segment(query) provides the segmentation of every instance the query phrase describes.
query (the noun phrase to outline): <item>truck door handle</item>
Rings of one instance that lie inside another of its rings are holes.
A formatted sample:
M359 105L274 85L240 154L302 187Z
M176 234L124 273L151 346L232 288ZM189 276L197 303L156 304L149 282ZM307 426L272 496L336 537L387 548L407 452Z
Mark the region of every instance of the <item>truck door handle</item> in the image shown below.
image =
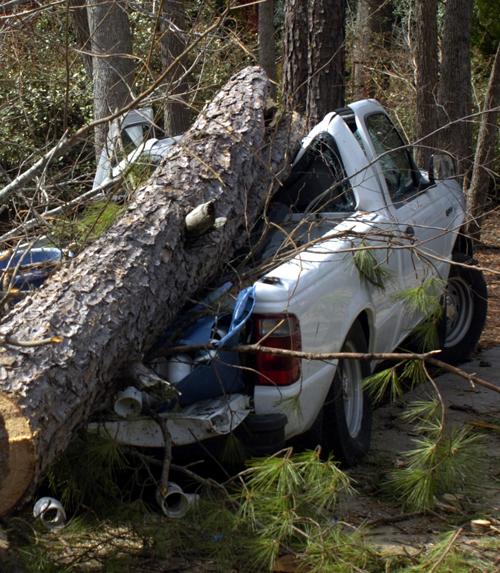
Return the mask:
M407 226L405 230L405 234L412 237L415 235L415 231L413 227L411 226Z

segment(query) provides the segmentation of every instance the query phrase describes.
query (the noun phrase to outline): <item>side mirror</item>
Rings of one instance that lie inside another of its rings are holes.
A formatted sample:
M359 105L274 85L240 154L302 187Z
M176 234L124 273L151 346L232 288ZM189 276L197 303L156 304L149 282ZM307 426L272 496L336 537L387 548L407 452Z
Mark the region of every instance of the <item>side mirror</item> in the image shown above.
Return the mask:
M433 184L438 180L444 180L454 178L456 177L456 171L455 162L452 156L446 153L439 153L431 156L429 160L428 173L430 183Z

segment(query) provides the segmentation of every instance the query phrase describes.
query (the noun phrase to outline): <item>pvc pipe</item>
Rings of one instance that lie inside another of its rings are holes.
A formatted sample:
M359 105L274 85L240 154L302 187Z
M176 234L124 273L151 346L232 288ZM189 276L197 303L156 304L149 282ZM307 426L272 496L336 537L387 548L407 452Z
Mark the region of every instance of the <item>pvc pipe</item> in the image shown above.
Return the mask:
M157 502L165 515L170 518L177 519L184 517L192 505L198 501L200 495L194 494L186 494L179 485L173 482L168 482L168 487L166 495L163 497L158 489L156 495Z
M140 414L142 410L142 392L133 386L129 386L122 391L118 393L114 405L114 410L117 415L124 418L134 417Z
M48 530L62 529L66 524L67 517L63 506L57 499L49 497L41 497L35 504L33 508L33 515L35 519L40 519L41 522Z

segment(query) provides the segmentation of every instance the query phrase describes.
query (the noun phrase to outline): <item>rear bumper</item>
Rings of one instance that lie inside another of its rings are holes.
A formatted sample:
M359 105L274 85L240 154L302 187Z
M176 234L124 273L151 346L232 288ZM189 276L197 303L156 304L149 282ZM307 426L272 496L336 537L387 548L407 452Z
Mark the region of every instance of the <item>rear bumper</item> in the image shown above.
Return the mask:
M228 434L237 428L250 413L250 397L240 394L232 394L195 403L178 412L166 412L158 415L167 420L167 427L170 433L173 447L193 444L211 438ZM141 417L129 420L112 419L101 422L95 422L88 424L87 431L108 436L121 444L137 447L145 447L160 448L164 446L163 434L157 422L149 417Z

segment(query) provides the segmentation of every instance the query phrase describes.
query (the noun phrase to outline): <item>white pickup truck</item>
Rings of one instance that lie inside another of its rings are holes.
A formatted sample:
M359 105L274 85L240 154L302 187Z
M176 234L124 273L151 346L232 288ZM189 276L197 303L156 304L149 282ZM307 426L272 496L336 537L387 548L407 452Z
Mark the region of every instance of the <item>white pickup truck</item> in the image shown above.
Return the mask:
M424 317L410 310L398 294L436 276L442 279L441 299L444 312L442 342L444 359L454 362L464 358L475 348L485 321L487 292L481 271L460 264L471 262L471 245L460 232L465 216L464 195L454 175L453 162L445 155L436 155L427 173L416 168L411 150L393 125L382 106L374 100L363 100L327 115L303 140L288 181L273 197L268 215L270 227L264 246L260 240L257 258L268 270L238 299L239 311L232 310L230 286L220 289L224 296L206 301L209 315L197 320L175 344L205 343L226 337L222 350L191 350L150 362L157 373L178 388L182 395L159 410L167 418L174 445L183 445L236 431L255 453L270 451L296 436L306 436L310 446L318 444L347 464L353 464L370 448L371 406L361 383L374 366L365 361L307 360L263 353L239 355L229 347L235 343L261 342L265 346L317 353L350 352L390 352L403 342ZM164 438L156 422L137 411L135 416L92 425L111 434L118 440L131 445L161 447ZM353 262L355 248L369 249L383 273L383 282L368 280ZM227 330L236 334L227 344ZM132 395L124 393L122 400L135 400ZM127 417L127 409L116 411Z

